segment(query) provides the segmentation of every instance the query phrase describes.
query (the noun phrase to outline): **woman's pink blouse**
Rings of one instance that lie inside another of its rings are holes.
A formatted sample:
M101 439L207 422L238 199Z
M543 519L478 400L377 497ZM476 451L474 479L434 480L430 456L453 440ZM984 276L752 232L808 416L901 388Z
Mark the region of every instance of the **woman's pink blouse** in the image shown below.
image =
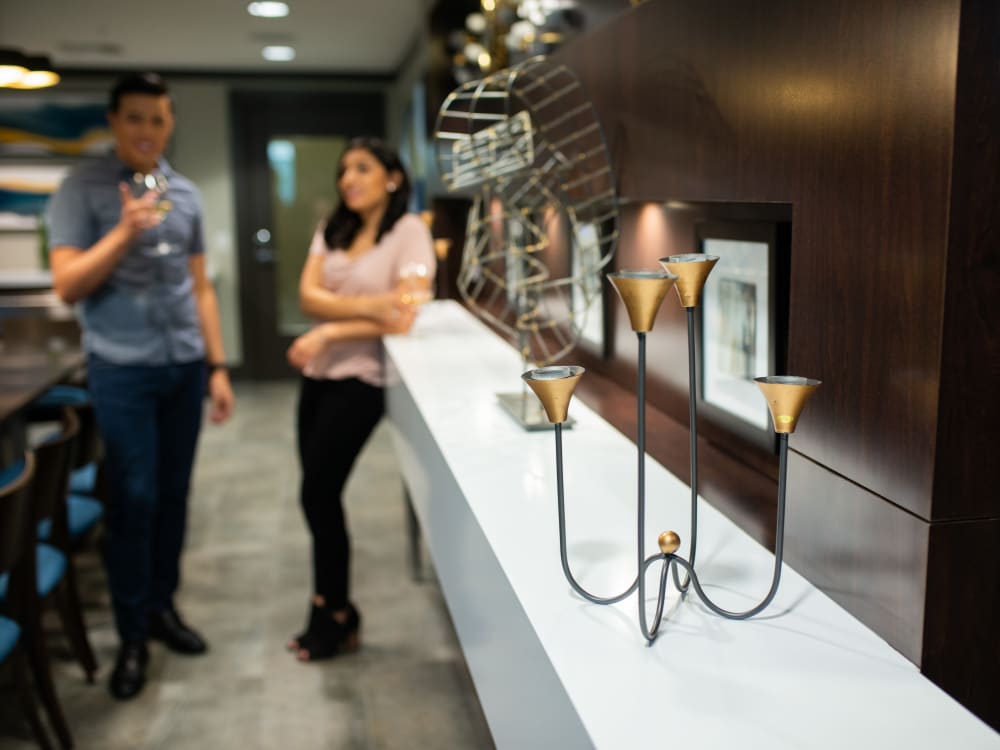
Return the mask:
M313 237L309 250L310 255L323 254L322 284L325 289L340 295L375 295L389 292L399 284L399 269L406 263L414 262L425 264L432 280L434 276L436 263L431 235L423 221L416 214L404 214L371 250L352 260L342 249L328 249L323 237L323 226L319 227ZM375 386L384 386L386 381L381 339L372 339L333 342L313 358L302 372L308 377L318 379L343 379L356 377Z

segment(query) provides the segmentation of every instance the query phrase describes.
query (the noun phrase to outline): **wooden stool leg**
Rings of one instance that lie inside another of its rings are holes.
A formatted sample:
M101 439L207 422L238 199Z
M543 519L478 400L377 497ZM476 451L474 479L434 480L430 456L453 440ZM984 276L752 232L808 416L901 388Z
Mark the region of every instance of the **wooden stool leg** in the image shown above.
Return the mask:
M27 719L36 743L44 750L52 750L53 747L39 717L36 707L33 689L28 678L27 663L21 646L19 643L12 655L12 662L16 691L24 713Z
M74 655L84 670L88 683L93 683L97 665L96 658L90 645L87 635L76 585L75 572L72 559L68 558L66 573L60 584L57 593L59 614L71 645Z
M40 697L62 748L68 750L73 747L73 740L57 697L51 675L50 664L38 616L32 617L27 629L26 644L29 660Z

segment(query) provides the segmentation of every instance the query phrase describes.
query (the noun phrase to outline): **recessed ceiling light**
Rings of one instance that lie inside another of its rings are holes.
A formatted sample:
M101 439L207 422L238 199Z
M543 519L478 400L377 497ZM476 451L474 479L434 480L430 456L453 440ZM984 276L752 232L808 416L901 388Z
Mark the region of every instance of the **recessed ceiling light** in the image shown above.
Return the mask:
M280 18L289 15L289 6L285 3L272 0L266 0L258 2L251 2L247 7L248 12L253 16L267 18Z
M295 59L295 49L289 46L265 46L262 51L263 58L269 61L289 61Z

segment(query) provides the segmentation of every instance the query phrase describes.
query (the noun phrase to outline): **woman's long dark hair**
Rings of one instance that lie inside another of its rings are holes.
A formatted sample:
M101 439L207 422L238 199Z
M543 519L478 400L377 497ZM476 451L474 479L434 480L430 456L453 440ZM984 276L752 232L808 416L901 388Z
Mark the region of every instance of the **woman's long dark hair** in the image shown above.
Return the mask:
M342 154L338 163L338 180L342 170L343 159L347 153L353 150L362 149L368 152L378 160L388 172L398 172L401 176L395 191L389 194L389 203L383 216L376 237L377 243L407 210L411 188L406 171L397 153L379 139L374 137L356 137L350 141ZM359 215L349 209L341 197L340 203L327 220L324 232L324 240L329 248L348 248L361 227L362 221Z

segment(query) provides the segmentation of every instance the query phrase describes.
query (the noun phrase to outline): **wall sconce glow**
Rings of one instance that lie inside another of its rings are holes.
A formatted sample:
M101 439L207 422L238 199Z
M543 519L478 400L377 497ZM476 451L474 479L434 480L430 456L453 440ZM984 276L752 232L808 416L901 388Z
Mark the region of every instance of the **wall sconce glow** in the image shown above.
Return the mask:
M53 71L49 70L30 70L21 76L19 80L6 84L9 88L24 89L38 89L50 87L56 85L61 80L59 75Z
M282 62L294 60L296 54L294 48L287 46L268 46L263 48L262 53L263 58L269 61Z
M267 0L259 2L252 2L246 7L249 14L256 17L269 18L279 18L286 17L289 13L289 6L285 3L272 0Z
M20 80L24 74L28 72L27 69L20 65L6 64L0 64L0 87L8 86L15 82Z
M0 49L0 87L19 89L38 89L52 86L60 82L60 76L53 71L49 58L43 55L29 55L14 49Z

